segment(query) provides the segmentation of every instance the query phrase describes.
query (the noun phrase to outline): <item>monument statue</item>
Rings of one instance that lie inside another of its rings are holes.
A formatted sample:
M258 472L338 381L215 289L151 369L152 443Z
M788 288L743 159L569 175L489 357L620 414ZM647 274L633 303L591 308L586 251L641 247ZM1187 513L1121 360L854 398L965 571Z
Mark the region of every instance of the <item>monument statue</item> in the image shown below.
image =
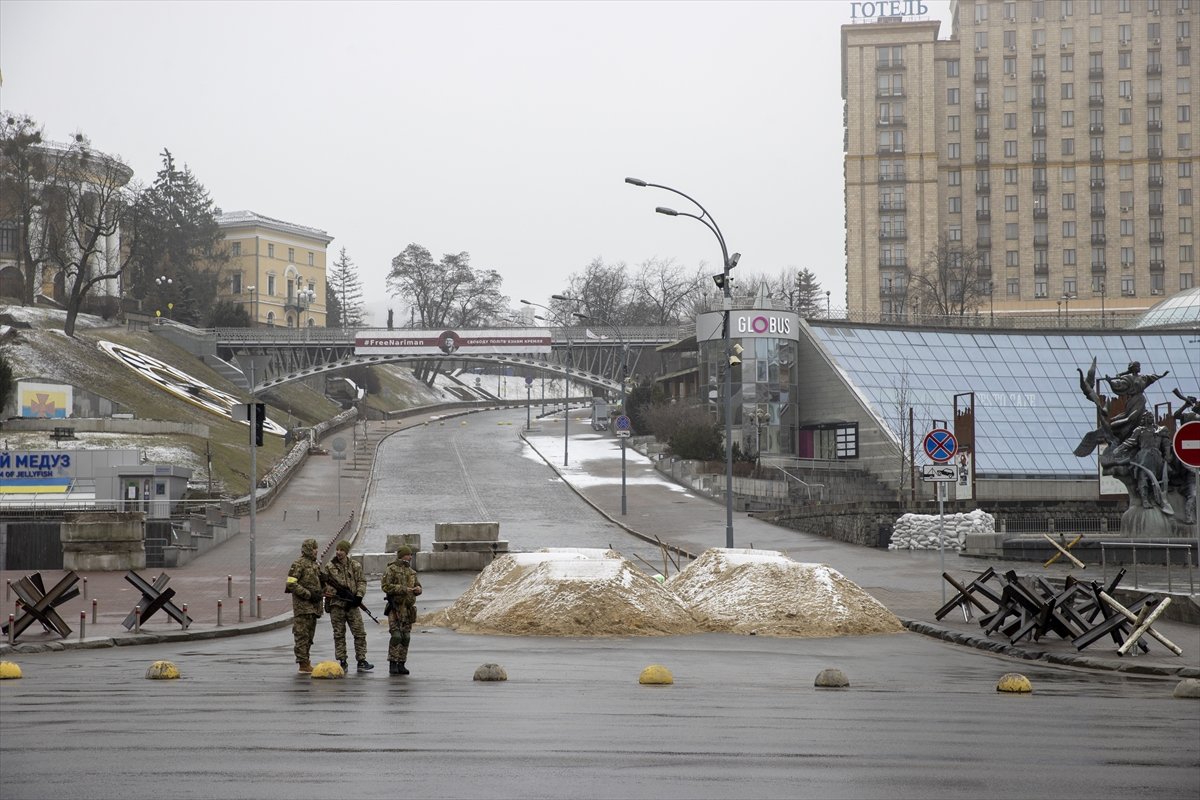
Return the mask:
M1188 523L1194 522L1196 510L1195 486L1190 471L1175 458L1171 444L1172 432L1168 427L1157 424L1154 415L1148 408L1145 392L1148 387L1170 373L1142 373L1139 361L1130 362L1126 370L1114 376L1105 375L1097 379L1095 357L1087 373L1078 369L1081 391L1097 408L1098 427L1084 436L1074 452L1077 457L1086 457L1100 447L1099 462L1103 473L1120 481L1129 492L1130 506L1122 517L1121 533L1134 536L1171 536L1175 511L1168 497L1173 490L1184 499L1184 520ZM1186 421L1187 415L1200 417L1195 399L1176 392L1185 404L1174 416L1176 420ZM1110 398L1101 397L1099 387L1105 383L1114 395Z

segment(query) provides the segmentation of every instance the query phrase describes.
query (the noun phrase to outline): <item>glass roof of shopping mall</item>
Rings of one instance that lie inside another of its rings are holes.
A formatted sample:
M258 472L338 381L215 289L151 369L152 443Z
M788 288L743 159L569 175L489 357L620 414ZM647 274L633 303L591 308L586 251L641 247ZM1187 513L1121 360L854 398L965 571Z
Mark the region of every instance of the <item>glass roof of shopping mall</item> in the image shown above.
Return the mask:
M1151 328L1189 328L1200 330L1200 286L1187 291L1181 292L1157 303L1145 312L1137 321L1133 327L1140 329Z
M932 419L953 421L953 395L975 391L977 472L980 477L1046 477L1095 476L1096 457L1078 458L1072 455L1082 436L1093 427L1094 410L1080 391L1077 368L1086 371L1095 355L1098 375L1115 375L1136 359L1142 366L1142 373L1171 374L1151 386L1146 393L1148 405L1172 400L1172 408L1179 408L1172 387L1194 397L1200 390L1200 334L1189 331L1056 333L902 329L846 324L808 323L811 330L863 401L895 432L900 431L897 388L906 383L908 402L915 410L919 463L924 460L919 444Z

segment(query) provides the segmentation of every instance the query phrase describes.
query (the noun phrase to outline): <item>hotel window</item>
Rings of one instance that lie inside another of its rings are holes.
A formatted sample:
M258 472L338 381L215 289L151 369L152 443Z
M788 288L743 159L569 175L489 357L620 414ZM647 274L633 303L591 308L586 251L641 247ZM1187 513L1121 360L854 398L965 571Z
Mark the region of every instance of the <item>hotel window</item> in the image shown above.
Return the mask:
M1016 58L1012 56L1006 56L1003 60L1003 74L1007 76L1016 74Z
M1190 21L1184 20L1176 23L1177 29L1177 38L1187 39L1190 38Z
M1069 46L1073 45L1073 28L1068 27L1061 30L1061 40L1062 44Z
M982 0L974 5L974 21L977 23L986 22L988 19L988 11L987 0Z
M1045 4L1044 0L1035 0L1032 4L1032 18L1043 19L1045 18Z
M1035 277L1035 298L1044 298L1048 296L1048 279L1044 277Z
M1118 84L1120 97L1126 99L1132 98L1132 82L1129 80L1121 80ZM1095 84L1097 92L1095 96L1100 96L1102 90L1098 88L1100 84Z
M1177 50L1177 66L1186 66L1190 65L1190 48L1181 48Z
M1061 0L1061 15L1064 17L1069 17L1073 16L1073 11L1074 5L1073 0Z
M1006 282L1006 291L1009 296L1019 296L1020 292L1019 285L1019 278L1008 278Z
M947 157L952 160L956 160L960 159L960 143L948 143Z
M1121 267L1128 267L1134 265L1134 248L1130 247L1122 247L1120 250Z
M1072 220L1062 222L1062 234L1063 238L1076 238L1076 222Z
M1191 289L1193 285L1194 277L1192 273L1181 273L1180 278L1180 289L1183 290Z
M1003 89L1003 98L1005 102L1015 102L1017 99L1017 86L1005 86ZM1035 87L1035 96L1038 96L1038 91L1044 88L1039 85Z
M948 173L948 186L961 186L961 170L950 170Z
M1061 112L1061 127L1074 127L1074 112L1070 110L1065 110Z
M1132 236L1134 232L1134 223L1132 219L1120 219L1120 236Z
M1122 70L1127 70L1132 68L1132 53L1129 51L1121 51L1118 55L1118 67Z
M1004 171L1004 181L1005 185L1016 185L1018 182L1018 170L1014 168L1006 168Z
M1119 153L1128 153L1132 152L1132 136L1121 136L1119 139Z
M1191 133L1179 133L1177 137L1177 148L1182 151L1191 150Z
M1099 26L1089 27L1089 43L1094 44L1102 43L1103 39L1103 28Z
M1131 209L1133 205L1133 191L1121 191L1119 195L1119 203L1122 210Z
M975 46L977 51L987 49L987 36L986 32L977 32L974 37L975 41Z
M1126 163L1119 166L1119 178L1122 180L1132 180L1133 174L1131 164Z
M231 293L235 295L242 293L242 277L241 273L236 272L231 274L230 289Z
M310 252L307 255L307 265L311 267L315 265L314 257L314 253Z
M1014 113L1007 113L1003 115L1004 127L1005 130L1016 130L1017 124L1017 115Z
M1072 155L1074 152L1074 138L1065 138L1061 140L1061 155Z
M1074 266L1077 262L1076 250L1071 248L1063 249L1063 266Z
M269 243L267 247L268 247L268 254L267 252L268 257L273 259L275 254L275 248L274 244ZM273 292L269 293L273 295Z
M1064 54L1060 56L1060 71L1065 73L1066 72L1073 72L1073 54Z
M947 128L948 132L956 132L960 131L960 117L957 115L952 115L947 118Z
M1015 240L1019 239L1019 223L1005 223L1005 240Z
M1046 31L1043 29L1036 29L1032 31L1033 36L1032 40L1034 47L1045 47L1046 41Z
M1061 86L1061 90L1060 95L1061 99L1073 99L1073 83L1063 83Z
M231 256L237 257L241 255L241 242L236 242L231 243Z
M268 275L267 284L267 296L275 296L276 292L276 275Z
M1010 158L1015 158L1017 155L1017 140L1006 140L1004 143L1004 156Z
M1147 37L1152 41L1161 39L1161 27L1159 22L1149 22L1147 25Z
M1132 108L1119 108L1119 125L1127 125L1131 124L1132 112Z
M1130 0L1118 0L1118 13L1130 13Z
M1177 80L1177 94L1190 94L1190 77L1179 77Z
M959 105L959 98L960 96L958 88L947 88L947 105Z
M1005 30L1003 33L1003 43L1007 51L1008 50L1015 50L1016 46L1016 30Z
M1015 0L1005 0L1003 8L1004 20L1012 22L1016 20L1016 5Z
M295 263L295 252L294 248L288 248L288 263Z
M960 63L959 60L947 60L946 65L946 77L959 77L959 67Z
M1064 183L1073 183L1075 180L1075 166L1063 166L1060 170L1060 181Z
M1019 266L1019 251L1013 250L1007 250L1005 256L1006 256L1005 261L1007 267L1015 267Z
M1130 275L1123 275L1121 279L1121 289L1123 295L1131 296L1135 294L1135 286L1134 277Z
M1164 273L1152 273L1150 277L1151 289L1151 294L1162 294L1164 290Z
M961 197L950 197L948 200L948 213L955 214L961 213Z
M1180 187L1178 190L1178 205L1183 206L1188 206L1192 205L1192 200L1193 196L1191 187Z
M1192 177L1192 163L1189 161L1179 161L1177 167L1177 176L1181 178L1188 178Z
M1063 289L1064 293L1074 296L1077 292L1077 279L1073 278L1065 278L1063 281Z
M1190 105L1181 105L1177 107L1177 122L1185 123L1190 121Z
M1192 221L1192 217L1180 217L1178 229L1180 234L1189 234L1193 232Z
M0 223L0 252L7 253L16 253L17 249L18 229L16 222L6 221Z
M950 225L948 228L949 235L948 237L950 241L962 241L962 230L960 225Z

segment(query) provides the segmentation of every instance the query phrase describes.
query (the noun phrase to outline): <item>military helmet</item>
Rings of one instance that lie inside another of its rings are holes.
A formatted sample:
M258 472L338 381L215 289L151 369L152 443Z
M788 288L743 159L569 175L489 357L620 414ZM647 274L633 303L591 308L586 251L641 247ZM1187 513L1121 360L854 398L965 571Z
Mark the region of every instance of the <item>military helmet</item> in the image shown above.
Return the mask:
M412 555L412 548L407 545L401 545L397 550L397 556L402 557Z

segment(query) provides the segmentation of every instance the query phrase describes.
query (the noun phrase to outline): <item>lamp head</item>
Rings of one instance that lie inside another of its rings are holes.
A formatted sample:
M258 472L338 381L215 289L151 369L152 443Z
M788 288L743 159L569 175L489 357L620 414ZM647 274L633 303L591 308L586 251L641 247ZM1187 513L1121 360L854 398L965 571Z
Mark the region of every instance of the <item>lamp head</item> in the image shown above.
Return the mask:
M733 367L741 364L741 359L736 355L731 355L729 359L729 363L730 367Z
M518 301L522 304L528 305L532 305L534 304L529 301L524 299L522 299Z
M657 214L658 213L670 216L678 216L679 212L675 210L668 207L664 207L660 206L655 208Z
M592 318L587 315L580 312L573 312L573 316L581 320L589 320Z
M726 277L724 273L718 274L711 276L718 289L723 289L725 285L726 281Z
M636 186L640 187L644 187L648 184L646 182L640 179L631 177L625 177L625 183Z
M734 343L731 348L733 352L737 355L741 355L744 351L743 346L738 343Z
M741 254L736 252L730 256L727 269L731 270L737 266L740 260Z

